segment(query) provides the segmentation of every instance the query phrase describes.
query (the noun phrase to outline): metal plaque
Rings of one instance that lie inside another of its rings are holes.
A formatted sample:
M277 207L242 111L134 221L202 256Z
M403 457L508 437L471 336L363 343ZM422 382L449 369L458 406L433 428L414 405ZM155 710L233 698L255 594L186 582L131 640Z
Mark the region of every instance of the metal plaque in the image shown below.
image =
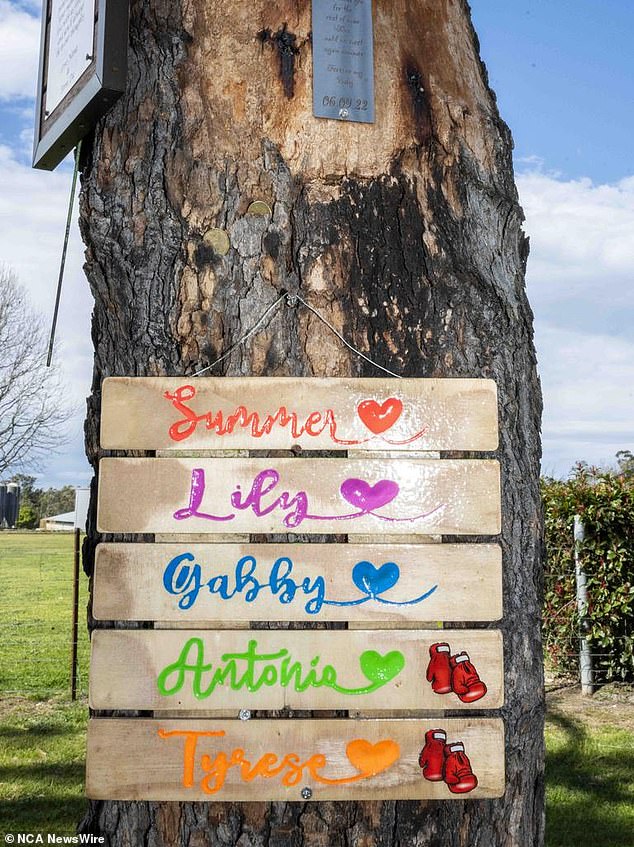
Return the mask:
M372 0L312 0L313 66L313 112L316 117L367 123L374 123L374 73Z

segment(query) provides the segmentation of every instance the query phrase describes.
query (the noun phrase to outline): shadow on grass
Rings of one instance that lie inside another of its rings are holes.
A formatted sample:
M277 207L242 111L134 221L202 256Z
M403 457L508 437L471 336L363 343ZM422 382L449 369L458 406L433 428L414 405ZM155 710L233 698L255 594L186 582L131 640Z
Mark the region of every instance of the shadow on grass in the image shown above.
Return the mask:
M546 842L549 847L634 847L631 810L632 798L632 775L634 771L634 751L626 746L619 747L618 743L603 745L599 737L590 735L581 723L558 712L550 712L547 727L559 730L564 736L563 743L558 736L546 756L547 811Z
M82 762L41 762L35 763L25 762L23 763L0 766L0 782L7 784L17 781L27 781L54 787L56 781L73 785L84 781L85 767ZM65 787L61 784L60 789Z
M19 739L33 744L45 742L53 737L62 737L66 736L73 737L77 735L78 727L73 724L62 725L54 720L40 722L36 725L18 725L14 722L8 723L4 726L0 726L0 739L5 738L17 743Z
M61 797L55 798L50 797L33 797L0 801L0 833L15 832L24 832L65 835L75 834L77 825L85 815L87 802L84 798L74 797Z
M0 782L10 791L11 785L16 788L20 796L0 800L0 832L40 832L46 834L73 834L85 811L86 801L83 796L83 783L85 770L83 762L55 762L23 762L0 766Z

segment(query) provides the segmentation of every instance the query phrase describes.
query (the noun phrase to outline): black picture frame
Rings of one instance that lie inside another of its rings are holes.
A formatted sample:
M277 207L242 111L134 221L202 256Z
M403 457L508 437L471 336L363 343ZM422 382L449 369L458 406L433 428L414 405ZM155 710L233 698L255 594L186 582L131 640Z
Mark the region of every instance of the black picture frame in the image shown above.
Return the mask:
M52 0L43 0L43 5L32 168L53 170L111 107L125 90L127 67L129 0L95 0L95 22L92 60L80 78L49 115L46 109L46 91L51 13Z

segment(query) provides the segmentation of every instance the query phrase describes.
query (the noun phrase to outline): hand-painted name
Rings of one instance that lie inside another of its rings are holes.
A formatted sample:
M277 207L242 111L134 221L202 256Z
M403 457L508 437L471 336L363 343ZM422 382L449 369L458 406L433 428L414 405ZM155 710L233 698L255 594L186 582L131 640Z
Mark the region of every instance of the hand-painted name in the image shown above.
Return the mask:
M170 595L179 597L178 607L185 611L194 607L202 591L228 602L237 598L249 604L268 594L274 597L283 605L289 605L296 601L303 602L305 612L311 615L318 615L326 605L345 607L360 605L372 601L382 604L396 606L406 606L422 603L438 589L437 583L413 599L401 601L392 600L382 596L398 585L401 571L395 562L386 562L377 567L369 561L361 561L355 564L351 572L351 580L362 596L348 600L335 600L327 597L326 581L322 576L294 578L294 562L286 555L276 559L261 578L256 557L247 554L238 560L232 574L216 574L205 580L201 566L191 552L183 552L171 559L163 572L163 586Z
M346 785L370 778L387 770L399 760L401 754L399 745L391 739L385 739L374 744L364 739L354 739L346 745L345 755L356 773L336 778L326 776L322 772L329 764L326 755L317 752L305 759L293 751L285 754L266 752L255 761L249 759L244 748L235 748L230 752L213 750L213 754L203 753L198 762L204 775L200 781L200 789L206 794L215 794L223 788L230 769L235 768L241 781L248 784L258 778L264 779L279 778L282 785L292 787L310 780L323 785ZM196 768L200 739L221 739L227 734L222 730L195 731L191 730L170 730L158 729L158 737L164 740L183 739L183 761L182 784L184 788L193 788L196 783Z
M245 689L253 693L264 687L278 686L284 688L291 687L297 692L303 692L311 688L327 687L345 695L362 695L371 693L381 688L401 673L405 665L405 658L400 651L391 651L384 655L372 650L364 651L359 658L360 669L368 681L368 685L352 688L340 685L336 669L330 663L319 667L321 661L319 656L313 657L307 670L299 660L295 660L286 648L270 653L259 653L257 640L249 640L247 649L242 652L222 654L215 668L212 662L205 662L205 646L202 638L192 637L186 641L177 660L163 668L157 679L157 686L161 695L168 696L178 694L188 682L194 696L198 700L208 699L219 686L227 686L235 691Z
M393 426L401 416L403 409L402 400L391 396L382 402L372 399L362 400L357 407L357 414L364 427L372 433L369 437L360 439L348 439L339 437L335 411L331 408L311 411L307 416L300 418L299 414L280 405L272 415L249 410L247 406L241 404L230 414L209 410L199 414L190 405L196 396L197 390L193 385L182 385L173 392L166 391L163 396L182 417L169 426L169 437L176 442L185 440L194 434L199 425L221 437L230 435L238 429L246 430L254 439L262 439L271 433L275 427L288 430L293 440L297 440L304 436L317 438L327 431L333 443L342 446L354 446L366 443L376 438L393 445L403 445L412 443L426 435L427 426L404 440L389 440L382 435Z
M272 467L257 474L248 493L243 496L240 484L236 484L235 491L229 496L232 509L240 511L251 510L258 517L264 517L277 510L285 513L281 523L292 530L306 521L340 521L353 520L370 515L389 523L410 523L426 519L440 511L442 504L427 512L408 517L391 517L380 514L378 510L391 503L396 499L400 491L399 485L395 481L383 479L372 485L365 480L350 478L343 481L339 490L340 497L348 506L353 506L355 511L342 514L321 515L310 512L309 496L303 489L293 494L288 491L279 491L280 473ZM174 519L179 521L194 518L218 522L230 522L236 519L236 511L218 515L201 509L206 492L206 480L204 468L193 468L191 474L189 505L174 512ZM267 501L269 494L274 498Z

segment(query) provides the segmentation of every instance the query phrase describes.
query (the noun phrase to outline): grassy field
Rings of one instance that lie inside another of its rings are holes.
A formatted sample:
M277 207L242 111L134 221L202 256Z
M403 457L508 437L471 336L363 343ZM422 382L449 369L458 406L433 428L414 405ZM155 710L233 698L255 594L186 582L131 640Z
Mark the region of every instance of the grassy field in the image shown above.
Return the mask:
M85 700L73 703L56 697L42 702L13 697L0 699L0 835L10 832L41 832L47 834L72 835L84 814L86 803L84 796L85 738L87 714L87 704Z
M583 697L575 687L549 694L546 729L547 847L634 847L634 694L620 689L603 689L592 698Z
M0 579L4 588L0 600L0 836L7 832L32 832L72 834L86 807L83 798L88 642L85 630L86 578L81 574L79 645L81 699L71 704L69 696L69 670L73 539L70 534L0 534ZM546 735L547 751L547 847L634 847L634 698L630 695L602 693L591 699L580 697L574 690L564 689L549 695Z
M70 665L72 622L72 588L74 537L69 533L24 533L0 532L0 584L4 587L0 597L0 832L38 831L72 835L86 805L83 799L88 651L89 644L86 628L87 578L80 572L78 659L78 690L81 698L75 703L70 703Z
M70 692L70 675L73 559L74 538L72 533L22 533L0 532L0 583L3 589L0 595L0 692L26 694L39 698ZM80 579L78 658L78 689L87 693L88 641L86 626L87 578L81 571Z

